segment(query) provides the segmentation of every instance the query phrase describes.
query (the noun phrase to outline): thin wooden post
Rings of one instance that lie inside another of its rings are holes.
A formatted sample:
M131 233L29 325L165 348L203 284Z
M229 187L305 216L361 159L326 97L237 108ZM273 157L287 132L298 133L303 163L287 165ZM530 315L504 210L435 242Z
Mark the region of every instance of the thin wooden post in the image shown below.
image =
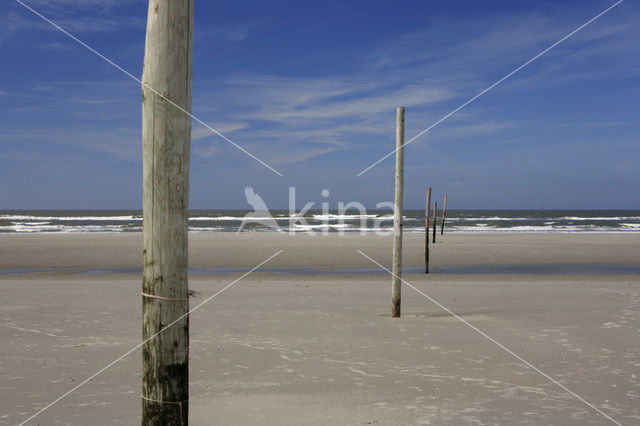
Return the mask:
M427 196L425 214L425 273L429 273L429 219L431 203L431 193L432 189L429 185L427 192Z
M435 245L436 241L436 223L437 205L437 201L434 201L433 220L433 234L432 232L433 241L432 241Z
M393 263L392 270L393 274L392 281L392 317L400 317L401 313L401 280L402 258L402 233L403 211L404 152L404 107L398 107L396 119L396 160L395 183L394 233L393 238Z
M193 0L167 1L149 0L144 64L142 80L143 198L143 259L142 310L143 321L142 418L142 425L188 425L188 374L189 328L188 315L168 328L167 326L187 314L189 309L187 272L188 250L188 207L191 117L183 112L191 110L192 49L193 31Z
M447 196L445 193L444 202L442 215L441 228L441 235L443 235L444 231L446 214L447 200Z

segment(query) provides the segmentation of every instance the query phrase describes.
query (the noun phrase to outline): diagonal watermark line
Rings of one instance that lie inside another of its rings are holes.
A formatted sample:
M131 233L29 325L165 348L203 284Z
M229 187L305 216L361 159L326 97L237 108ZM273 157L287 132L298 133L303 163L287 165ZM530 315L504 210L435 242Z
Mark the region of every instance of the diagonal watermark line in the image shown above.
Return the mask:
M375 260L360 250L355 250L360 254L393 276L397 278L403 283L419 293L433 303L475 331L492 342L524 364L558 386L618 426L622 426L622 424L615 420L595 406L548 375L517 354L512 351L495 339L491 337L484 332L455 313L405 280L398 276Z
M49 19L20 0L14 0L18 3L51 25L111 65L155 94L160 97L179 110L203 126L219 136L238 149L275 173L281 177L284 175L260 159L238 144L234 142L224 135L200 119L177 104L146 84L126 70L85 43Z
M404 143L402 147L411 143L415 140L471 103L530 64L590 24L623 2L625 0L620 0L603 11L553 44L506 75L459 106L419 133L415 136ZM357 174L356 176L360 176L396 152L399 148L396 149L387 154Z
M146 343L157 336L165 330L169 328L195 311L241 280L283 252L282 249L277 252L233 281L229 284L200 303L153 335L148 338L117 358L65 393L25 420L21 422L18 426L22 426L42 413L78 389L121 360L141 347Z

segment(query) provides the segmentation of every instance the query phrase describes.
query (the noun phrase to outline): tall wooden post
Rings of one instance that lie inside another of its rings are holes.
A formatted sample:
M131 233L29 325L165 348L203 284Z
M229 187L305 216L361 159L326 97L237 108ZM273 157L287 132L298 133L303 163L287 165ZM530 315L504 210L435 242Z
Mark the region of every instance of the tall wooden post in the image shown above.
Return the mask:
M436 223L437 205L437 201L434 201L433 220L433 228L432 237L433 239L432 241L435 245L436 241Z
M142 102L143 176L143 282L142 289L143 341L149 340L143 345L142 394L142 425L188 425L188 369L189 329L188 316L168 328L162 329L189 311L187 272L188 248L188 206L191 118L185 112L191 110L192 51L193 29L193 0L178 0L170 1L150 0L149 4L143 74Z
M425 273L429 273L429 220L431 201L431 193L432 189L429 185L427 192L427 196L425 214Z
M402 232L403 210L404 153L404 107L398 107L396 121L396 160L395 183L395 198L394 221L393 247L392 284L392 317L400 317L401 313L401 280L402 258Z
M441 228L441 235L443 235L444 231L445 222L446 214L447 200L447 196L445 193L444 202L442 215Z

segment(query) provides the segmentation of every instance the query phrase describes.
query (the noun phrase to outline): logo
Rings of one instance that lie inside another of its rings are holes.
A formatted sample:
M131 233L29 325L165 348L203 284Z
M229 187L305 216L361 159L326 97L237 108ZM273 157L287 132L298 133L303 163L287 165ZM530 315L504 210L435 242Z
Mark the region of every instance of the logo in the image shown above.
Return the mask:
M288 222L287 226L283 229L272 215L265 202L261 196L257 194L251 186L246 186L244 191L247 202L254 210L244 216L238 229L236 235L242 231L248 224L256 224L280 232L287 231L291 235L301 232L315 236L317 231L324 235L328 235L331 230L343 236L345 232L358 231L363 234L373 232L379 235L390 235L392 228L383 226L384 222L388 223L393 219L394 203L390 202L381 202L376 204L376 212L369 215L366 208L361 202L353 201L346 203L338 201L337 210L331 210L328 201L321 201L321 212L310 212L316 202L307 202L300 211L296 208L296 187L289 187L289 208L288 217L280 217L279 220ZM321 193L322 198L326 200L330 194L329 190L323 189ZM380 209L391 209L391 214L380 214Z
M263 199L255 192L251 186L247 186L244 191L247 202L249 204L253 207L254 211L246 214L243 219L237 232L236 235L249 223L256 223L266 227L271 228L279 232L282 231L276 220L272 216Z

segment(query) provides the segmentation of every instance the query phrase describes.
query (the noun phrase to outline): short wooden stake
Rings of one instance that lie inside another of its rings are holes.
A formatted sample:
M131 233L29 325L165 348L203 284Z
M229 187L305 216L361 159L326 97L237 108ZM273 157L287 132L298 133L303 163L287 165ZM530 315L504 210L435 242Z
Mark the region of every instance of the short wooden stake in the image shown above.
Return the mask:
M445 193L444 202L442 215L441 228L441 235L443 235L444 231L446 214L447 200L447 196Z
M188 425L189 395L188 391L189 329L188 314L189 309L187 272L188 252L188 205L191 117L183 112L191 110L193 24L193 0L167 1L149 0L144 64L142 82L143 202L143 236L142 337L144 342L142 350L142 425Z
M402 258L402 232L403 210L404 151L404 107L398 107L396 121L396 161L395 184L394 234L393 235L393 261L392 270L393 274L392 281L392 302L391 311L392 317L400 317L401 313L401 280Z
M436 223L437 205L437 201L434 201L433 220L433 224L432 241L435 245L436 241Z
M430 231L429 224L429 219L431 203L431 194L432 188L428 186L427 194L425 214L425 273L429 273L429 229Z

